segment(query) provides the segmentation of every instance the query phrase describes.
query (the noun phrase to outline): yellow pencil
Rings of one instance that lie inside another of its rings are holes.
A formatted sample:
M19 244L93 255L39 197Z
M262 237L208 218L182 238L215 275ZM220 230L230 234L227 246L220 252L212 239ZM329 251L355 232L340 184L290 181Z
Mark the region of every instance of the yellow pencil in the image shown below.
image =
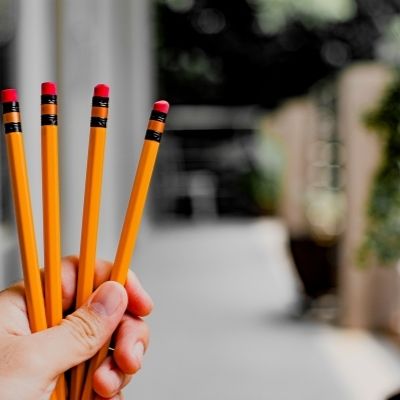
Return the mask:
M42 157L42 185L43 219L44 261L45 303L47 322L47 326L52 327L61 323L63 317L62 302L61 271L61 244L60 213L59 180L58 143L57 98L57 91L55 83L51 82L46 82L42 84L41 98L41 135ZM64 375L61 375L58 382L53 398L60 400L66 398L66 391Z
M165 101L159 101L154 104L149 121L143 146L125 218L110 279L125 285L130 263L134 250L147 195L157 156L160 140L164 131L166 118L169 108L169 104ZM85 385L82 395L82 400L91 400L93 396L92 389L92 380L94 372L106 357L108 352L109 341L97 354L91 361L89 368Z
M8 157L17 227L25 286L25 291L30 328L33 333L47 328L45 309L38 259L38 254L35 235L28 179L21 124L17 91L14 89L7 89L2 91L3 115L3 120L5 131L5 138Z
M108 115L109 87L103 84L100 84L95 87L92 101L91 122L89 145L86 174L85 194L84 201L82 225L80 254L78 276L76 304L76 308L80 307L92 293L93 287L96 253L98 226L100 207L103 167L104 153L106 138L106 128ZM71 387L70 400L81 400L81 393L86 370L86 365L83 363L73 368L71 376Z

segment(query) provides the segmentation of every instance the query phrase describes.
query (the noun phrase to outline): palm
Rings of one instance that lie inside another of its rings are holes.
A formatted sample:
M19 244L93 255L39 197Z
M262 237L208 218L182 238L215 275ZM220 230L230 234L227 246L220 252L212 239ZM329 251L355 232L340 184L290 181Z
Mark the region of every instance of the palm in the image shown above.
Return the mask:
M0 293L0 335L23 336L30 335L31 331L27 314L23 284L18 284Z

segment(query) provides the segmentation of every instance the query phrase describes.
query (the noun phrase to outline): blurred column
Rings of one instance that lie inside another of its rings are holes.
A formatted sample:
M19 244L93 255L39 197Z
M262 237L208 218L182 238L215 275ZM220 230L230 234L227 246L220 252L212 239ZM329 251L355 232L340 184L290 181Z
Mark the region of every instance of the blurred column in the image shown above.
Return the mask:
M152 23L151 14L152 2L145 0L126 1L122 0L89 0L84 2L77 0L60 1L58 10L59 34L58 80L60 88L61 117L62 193L63 238L64 252L75 253L79 251L82 209L92 90L96 83L103 82L111 85L109 124L104 176L102 204L98 250L99 256L113 258L121 226L140 149L143 139L152 98L152 66L151 53Z
M12 50L12 59L10 67L10 79L18 89L20 97L20 101L27 159L36 232L40 254L42 254L42 228L41 183L40 134L40 82L55 79L54 24L54 2L47 0L38 0L33 2L27 1L19 1L18 6L16 35L11 44ZM7 242L9 248L16 249L8 253L7 257L3 262L10 272L0 280L2 284L7 284L22 273L16 264L19 260L18 249L10 243L16 243L17 237L16 233L10 238L0 236L3 247Z
M296 237L303 236L309 234L308 224L305 213L305 199L307 188L307 183L308 155L311 145L315 140L317 129L317 121L318 117L316 108L310 98L298 98L287 102L276 112L266 119L264 127L265 131L275 134L283 142L285 150L285 167L283 183L283 191L279 207L279 213L283 218L291 236Z
M341 75L339 80L338 99L338 126L345 148L345 174L347 205L347 216L345 220L345 228L340 251L340 277L339 285L342 309L341 322L345 325L355 327L387 328L396 302L398 289L398 273L395 268L383 268L376 266L371 266L364 270L359 269L356 262L357 250L361 244L366 222L366 205L369 197L372 180L380 159L380 145L377 137L366 129L363 118L368 111L374 108L379 101L385 88L391 77L389 70L384 66L370 63L358 65L349 69Z

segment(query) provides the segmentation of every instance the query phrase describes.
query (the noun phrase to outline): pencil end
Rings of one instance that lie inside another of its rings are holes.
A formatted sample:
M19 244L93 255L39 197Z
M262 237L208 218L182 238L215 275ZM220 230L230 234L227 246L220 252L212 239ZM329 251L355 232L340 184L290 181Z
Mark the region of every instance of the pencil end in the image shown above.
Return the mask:
M94 91L94 96L99 97L109 97L109 86L105 84L99 84L95 86Z
M17 102L18 100L18 94L16 89L3 89L1 93L1 102L4 103L13 102Z
M56 83L52 82L43 82L41 86L41 94L44 95L57 95L57 88Z
M153 110L161 112L167 114L170 106L168 102L164 100L160 100L156 102L155 102L153 106Z

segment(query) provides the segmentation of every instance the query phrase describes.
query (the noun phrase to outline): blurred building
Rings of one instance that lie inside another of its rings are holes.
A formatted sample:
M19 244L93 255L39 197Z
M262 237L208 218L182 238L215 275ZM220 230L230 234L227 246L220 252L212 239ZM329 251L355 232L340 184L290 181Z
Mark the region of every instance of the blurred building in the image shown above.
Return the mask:
M250 174L256 170L253 147L256 125L259 118L259 111L253 107L185 106L181 105L173 108L169 117L168 130L160 155L155 196L156 209L159 217L202 218L214 219L220 216L259 216L261 211L246 188L249 184Z

